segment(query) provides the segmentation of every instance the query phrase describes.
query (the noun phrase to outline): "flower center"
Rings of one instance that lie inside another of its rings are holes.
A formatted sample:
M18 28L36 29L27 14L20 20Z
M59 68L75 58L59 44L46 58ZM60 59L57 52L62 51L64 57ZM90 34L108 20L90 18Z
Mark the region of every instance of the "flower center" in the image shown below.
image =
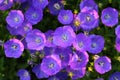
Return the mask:
M67 36L65 34L62 36L63 40L67 40Z
M28 25L27 27L26 25L24 28L25 31L28 31L29 29Z
M24 72L23 76L26 77L29 75L28 72Z
M40 43L41 41L38 37L37 39L36 37L35 42Z
M80 48L83 47L83 42L82 41L78 43L78 45Z
M100 65L102 67L104 64L104 62L100 61L99 63L98 61L98 65Z
M43 0L39 0L41 4L43 1Z
M6 5L8 4L8 0L4 0L6 1L2 2Z
M105 16L105 19L109 19L110 17L109 13L108 15L107 13Z
M92 44L92 48L94 48L98 45L95 43L94 43Z
M115 75L114 80L119 80Z
M53 37L49 37L48 40L49 41L53 41Z
M54 9L55 8L58 10L60 10L61 7L60 7L59 3L55 3L54 5Z
M77 62L81 62L82 61L80 57L79 56Z
M68 20L68 16L66 15L63 16L64 20Z
M81 23L80 22L79 20L75 19L74 22L74 26L79 27Z
M15 50L17 49L17 46L16 45L12 45L11 48Z
M55 76L53 80L58 80Z
M37 18L37 14L35 13L33 13L32 16L33 18Z
M65 59L63 58L65 57L61 54L59 55L61 60Z
M52 62L50 65L49 63L49 68L53 68L54 66L54 64Z
M19 22L19 18L17 17L15 17L14 20L15 22Z
M91 20L90 16L87 16L86 19L87 21L91 21Z

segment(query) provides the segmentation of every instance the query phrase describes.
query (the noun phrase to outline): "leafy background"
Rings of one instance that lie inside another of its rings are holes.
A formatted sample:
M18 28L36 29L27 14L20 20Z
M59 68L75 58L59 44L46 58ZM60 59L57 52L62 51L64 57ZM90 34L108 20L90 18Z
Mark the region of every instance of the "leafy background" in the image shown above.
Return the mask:
M90 55L90 60L87 66L87 73L84 78L78 80L94 80L101 77L105 79L106 80L108 80L109 75L113 73L113 72L120 71L120 53L116 51L114 46L115 44L115 37L116 39L115 32L115 26L111 28L112 27L107 27L100 22L99 27L91 31L90 34L95 34L102 35L105 39L105 45L104 49L101 53L97 54L101 56L105 55L111 58L112 64L112 70L103 75L101 75L95 71L93 61L94 61L93 56L94 58L94 55ZM16 72L21 68L25 68L26 69L30 72L32 79L33 80L38 80L32 72L31 70L31 66L27 64L29 63L28 62L31 58L29 51L25 50L23 54L19 59L7 58L6 58L4 53L4 49L1 45L0 48L0 80L18 80L20 79L16 76ZM37 24L38 25L33 26L33 28L37 28L41 30L43 32L45 32L50 29L54 30L58 27L63 25L59 23L56 16L52 16L49 12L47 7L44 11L44 16L42 21ZM15 4L11 9L4 11L0 11L0 40L4 41L4 42L10 39L10 38L14 38L16 36L11 36L7 29L6 30L6 25L7 25L5 20L7 15L8 15L9 11L13 9L21 9L21 5L19 4ZM107 7L111 7L116 8L119 12L120 10L120 0L95 0L99 7L99 15L101 15L102 10ZM81 0L64 0L65 2L65 9L70 9L75 13L80 11L79 8L79 2L80 4ZM120 20L120 17L119 18Z

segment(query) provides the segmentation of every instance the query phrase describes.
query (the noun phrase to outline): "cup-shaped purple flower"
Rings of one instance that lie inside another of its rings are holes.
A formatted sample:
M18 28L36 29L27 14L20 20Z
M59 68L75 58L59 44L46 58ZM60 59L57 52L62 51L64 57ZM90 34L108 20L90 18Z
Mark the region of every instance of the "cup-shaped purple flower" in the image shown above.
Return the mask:
M45 73L50 76L53 75L54 75L60 71L61 69L61 61L58 55L53 54L49 56L47 56L44 58L43 59L41 65L41 70Z
M13 5L13 0L0 0L0 10L5 10L10 9Z
M118 12L115 8L109 7L104 9L103 9L102 13L101 18L103 24L109 27L115 26L118 22Z
M102 56L98 58L94 61L94 67L97 72L101 74L105 74L105 73L110 71L112 68L111 62L110 58L109 58L106 56Z
M56 15L58 15L61 9L62 11L64 8L63 4L62 4L61 0L50 0L49 4L48 5L49 10L51 14Z
M42 9L38 9L32 7L28 8L28 9L25 13L25 17L27 21L33 25L34 25L41 21L43 17L43 13Z
M116 36L120 38L120 25L119 25L115 28L115 32Z
M64 47L64 48L72 45L76 37L76 36L72 28L70 27L72 26L64 26L62 27L58 27L55 31L53 37L53 43L58 46L63 47Z
M17 10L11 10L6 18L6 22L7 22L9 26L13 27L17 27L21 25L22 25L22 24L24 20L24 16L22 12L23 11Z
M89 50L91 43L91 41L89 37L82 33L79 33L76 37L75 42L74 40L73 46L76 50L81 51L85 51Z
M32 30L32 25L31 24L27 22L23 22L22 25L21 25L17 27L12 27L8 25L7 24L7 28L11 35L19 35L23 36L27 34L28 32Z
M17 30L19 33L19 35L23 36L30 32L32 29L32 24L26 21L23 22L23 23ZM18 31L18 30L19 30L20 31Z
M74 15L73 22L72 20L71 27L72 27L74 31L78 31L81 27L80 26L81 24L79 15L77 14L78 15Z
M46 45L44 46L49 47L55 47L55 45L53 43L53 37L54 31L52 30L47 30L49 31L45 32L46 40Z
M120 72L116 72L112 73L109 77L109 80L120 80Z
M80 78L83 78L84 77L86 72L86 68L84 67L81 68L77 70L74 70L70 68L67 69L68 75L73 79L71 80L76 80Z
M87 52L83 51L85 52L76 51L73 55L69 63L71 69L77 70L83 68L81 67L86 67L87 64L89 60L89 56Z
M24 69L20 69L17 73L17 76L21 77L20 78L20 80L31 80L31 79L30 75L28 71Z
M115 42L115 47L118 52L120 52L120 38L116 37Z
M32 30L26 35L25 40L26 40L28 49L33 50L42 50L44 48L46 41L46 39L44 33L43 33L37 29L33 29L35 30Z
M4 43L4 49L6 57L13 58L19 58L22 54L24 50L24 46L20 40L16 39L11 39L7 41Z
M61 10L58 15L58 21L62 24L66 24L64 25L69 24L72 22L73 18L73 14L71 10Z
M54 53L56 49L56 47L44 47L44 49L39 52L45 57L46 56L48 56Z
M32 70L33 74L34 72L35 74L36 75L38 79L46 78L50 77L42 71L41 70L40 66L42 65L39 64L35 66L34 66Z
M91 40L91 45L89 50L87 51L92 54L96 54L100 53L103 49L104 48L104 44L105 42L103 37L99 35L92 34L92 35L89 36L89 37Z
M55 49L55 53L57 56L58 54L61 60L61 65L62 63L61 67L63 68L66 68L68 65L70 60L71 54L72 56L72 51L71 47L66 47L68 48L57 48Z
M99 16L97 11L95 10L90 10L88 11L84 9L85 10L81 11L82 12L77 15L81 18L80 19L81 25L80 25L83 30L88 31L89 31L97 27L98 27L99 21Z
M44 9L48 4L48 0L32 0L32 4L34 8L35 7L37 9L42 8L40 9Z
M94 0L84 0L79 4L80 10L87 8L88 8L88 10L94 9L94 10L98 11L98 6L95 2Z
M8 25L6 27L10 34L13 35L19 35L19 32L18 27L12 27ZM21 28L20 27L20 29L21 29Z

